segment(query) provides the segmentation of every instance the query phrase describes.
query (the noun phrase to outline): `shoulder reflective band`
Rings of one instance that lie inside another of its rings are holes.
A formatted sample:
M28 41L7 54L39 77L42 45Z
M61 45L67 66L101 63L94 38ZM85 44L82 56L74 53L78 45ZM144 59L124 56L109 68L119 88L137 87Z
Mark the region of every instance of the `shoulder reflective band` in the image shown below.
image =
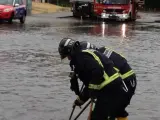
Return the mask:
M114 52L118 54L122 57L125 58L122 54L118 53L112 49L107 47L105 47L106 50ZM108 59L110 57L109 55Z
M126 73L122 75L120 75L123 80L128 77L134 74L133 70L131 70Z
M105 47L105 51L102 53L105 54L109 59L113 51L112 50Z
M126 73L122 75L119 73L122 79L124 79L134 74L133 70L131 70ZM109 58L113 51L115 52L115 51L109 48L105 47L106 50L104 52L105 55ZM114 67L114 68L118 73L120 70L118 68ZM124 56L116 52L116 53L120 55L124 58Z
M105 86L119 77L120 77L118 73L116 73L113 75L109 77L106 73L105 70L103 76L105 80L103 80L105 81L98 85L93 84L89 84L89 88L92 89L100 90L101 89ZM83 50L83 52L86 52L92 55L97 62L104 68L104 67L98 56L93 52L91 52L95 50Z

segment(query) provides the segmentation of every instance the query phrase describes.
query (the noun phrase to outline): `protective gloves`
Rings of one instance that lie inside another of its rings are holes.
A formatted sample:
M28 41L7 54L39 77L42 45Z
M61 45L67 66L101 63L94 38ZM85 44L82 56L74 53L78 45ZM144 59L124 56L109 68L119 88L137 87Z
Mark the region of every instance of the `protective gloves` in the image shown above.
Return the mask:
M80 95L78 97L74 102L73 106L79 106L79 107L85 103L89 98L89 94L88 89L87 87L84 87L83 91L81 91Z
M86 102L82 101L79 97L74 101L73 106L73 107L76 106L82 107L81 106Z
M75 92L76 95L79 95L80 94L79 87L78 78L74 72L71 72L69 76L70 78L71 76L70 82L71 86L70 87L71 90Z

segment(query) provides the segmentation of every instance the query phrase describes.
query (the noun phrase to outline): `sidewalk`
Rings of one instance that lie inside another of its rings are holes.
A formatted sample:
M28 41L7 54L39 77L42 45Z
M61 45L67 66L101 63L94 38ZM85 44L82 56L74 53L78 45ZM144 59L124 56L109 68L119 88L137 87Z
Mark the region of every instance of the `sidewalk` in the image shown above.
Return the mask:
M32 14L36 14L47 13L51 13L63 11L70 11L70 8L66 7L62 7L52 4L46 3L32 2Z

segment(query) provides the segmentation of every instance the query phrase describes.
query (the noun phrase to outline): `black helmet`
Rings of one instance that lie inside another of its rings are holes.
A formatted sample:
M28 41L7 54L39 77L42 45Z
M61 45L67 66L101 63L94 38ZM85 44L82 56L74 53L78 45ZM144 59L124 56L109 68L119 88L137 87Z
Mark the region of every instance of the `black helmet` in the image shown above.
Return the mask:
M65 57L73 55L73 54L81 49L79 41L76 41L70 38L63 38L59 44L58 50L62 60L63 59L65 58Z
M83 41L81 43L80 41L81 48L84 49L91 49L98 50L98 49L95 45L90 43L91 42Z

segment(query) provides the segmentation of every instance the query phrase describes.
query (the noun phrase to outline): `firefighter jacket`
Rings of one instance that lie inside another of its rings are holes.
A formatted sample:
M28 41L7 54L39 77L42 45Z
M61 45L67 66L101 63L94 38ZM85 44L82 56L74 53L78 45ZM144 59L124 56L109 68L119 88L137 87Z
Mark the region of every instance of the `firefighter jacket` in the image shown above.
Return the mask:
M104 54L111 60L112 60L115 66L115 68L121 75L121 77L123 80L135 74L133 70L131 68L127 61L125 58L123 58L125 57L120 54L109 48L105 47L101 47L97 50Z
M102 53L106 55L114 64L115 68L117 71L118 72L120 73L123 80L133 75L135 75L134 71L132 69L123 55L122 55L107 47L97 47L94 45L88 42L84 41L82 41L81 43L80 41L81 48L84 49L93 49L97 50Z
M82 51L72 56L71 62L74 67L74 70L76 74L78 74L79 79L84 83L85 87L81 95L80 94L80 99L84 101L87 101L89 97L96 97L89 94L89 90L96 91L100 91L104 88L110 85L112 82L117 80L119 81L123 80L120 77L119 73L114 69L114 65L112 61L107 58L106 56L99 52L95 50L82 50Z

